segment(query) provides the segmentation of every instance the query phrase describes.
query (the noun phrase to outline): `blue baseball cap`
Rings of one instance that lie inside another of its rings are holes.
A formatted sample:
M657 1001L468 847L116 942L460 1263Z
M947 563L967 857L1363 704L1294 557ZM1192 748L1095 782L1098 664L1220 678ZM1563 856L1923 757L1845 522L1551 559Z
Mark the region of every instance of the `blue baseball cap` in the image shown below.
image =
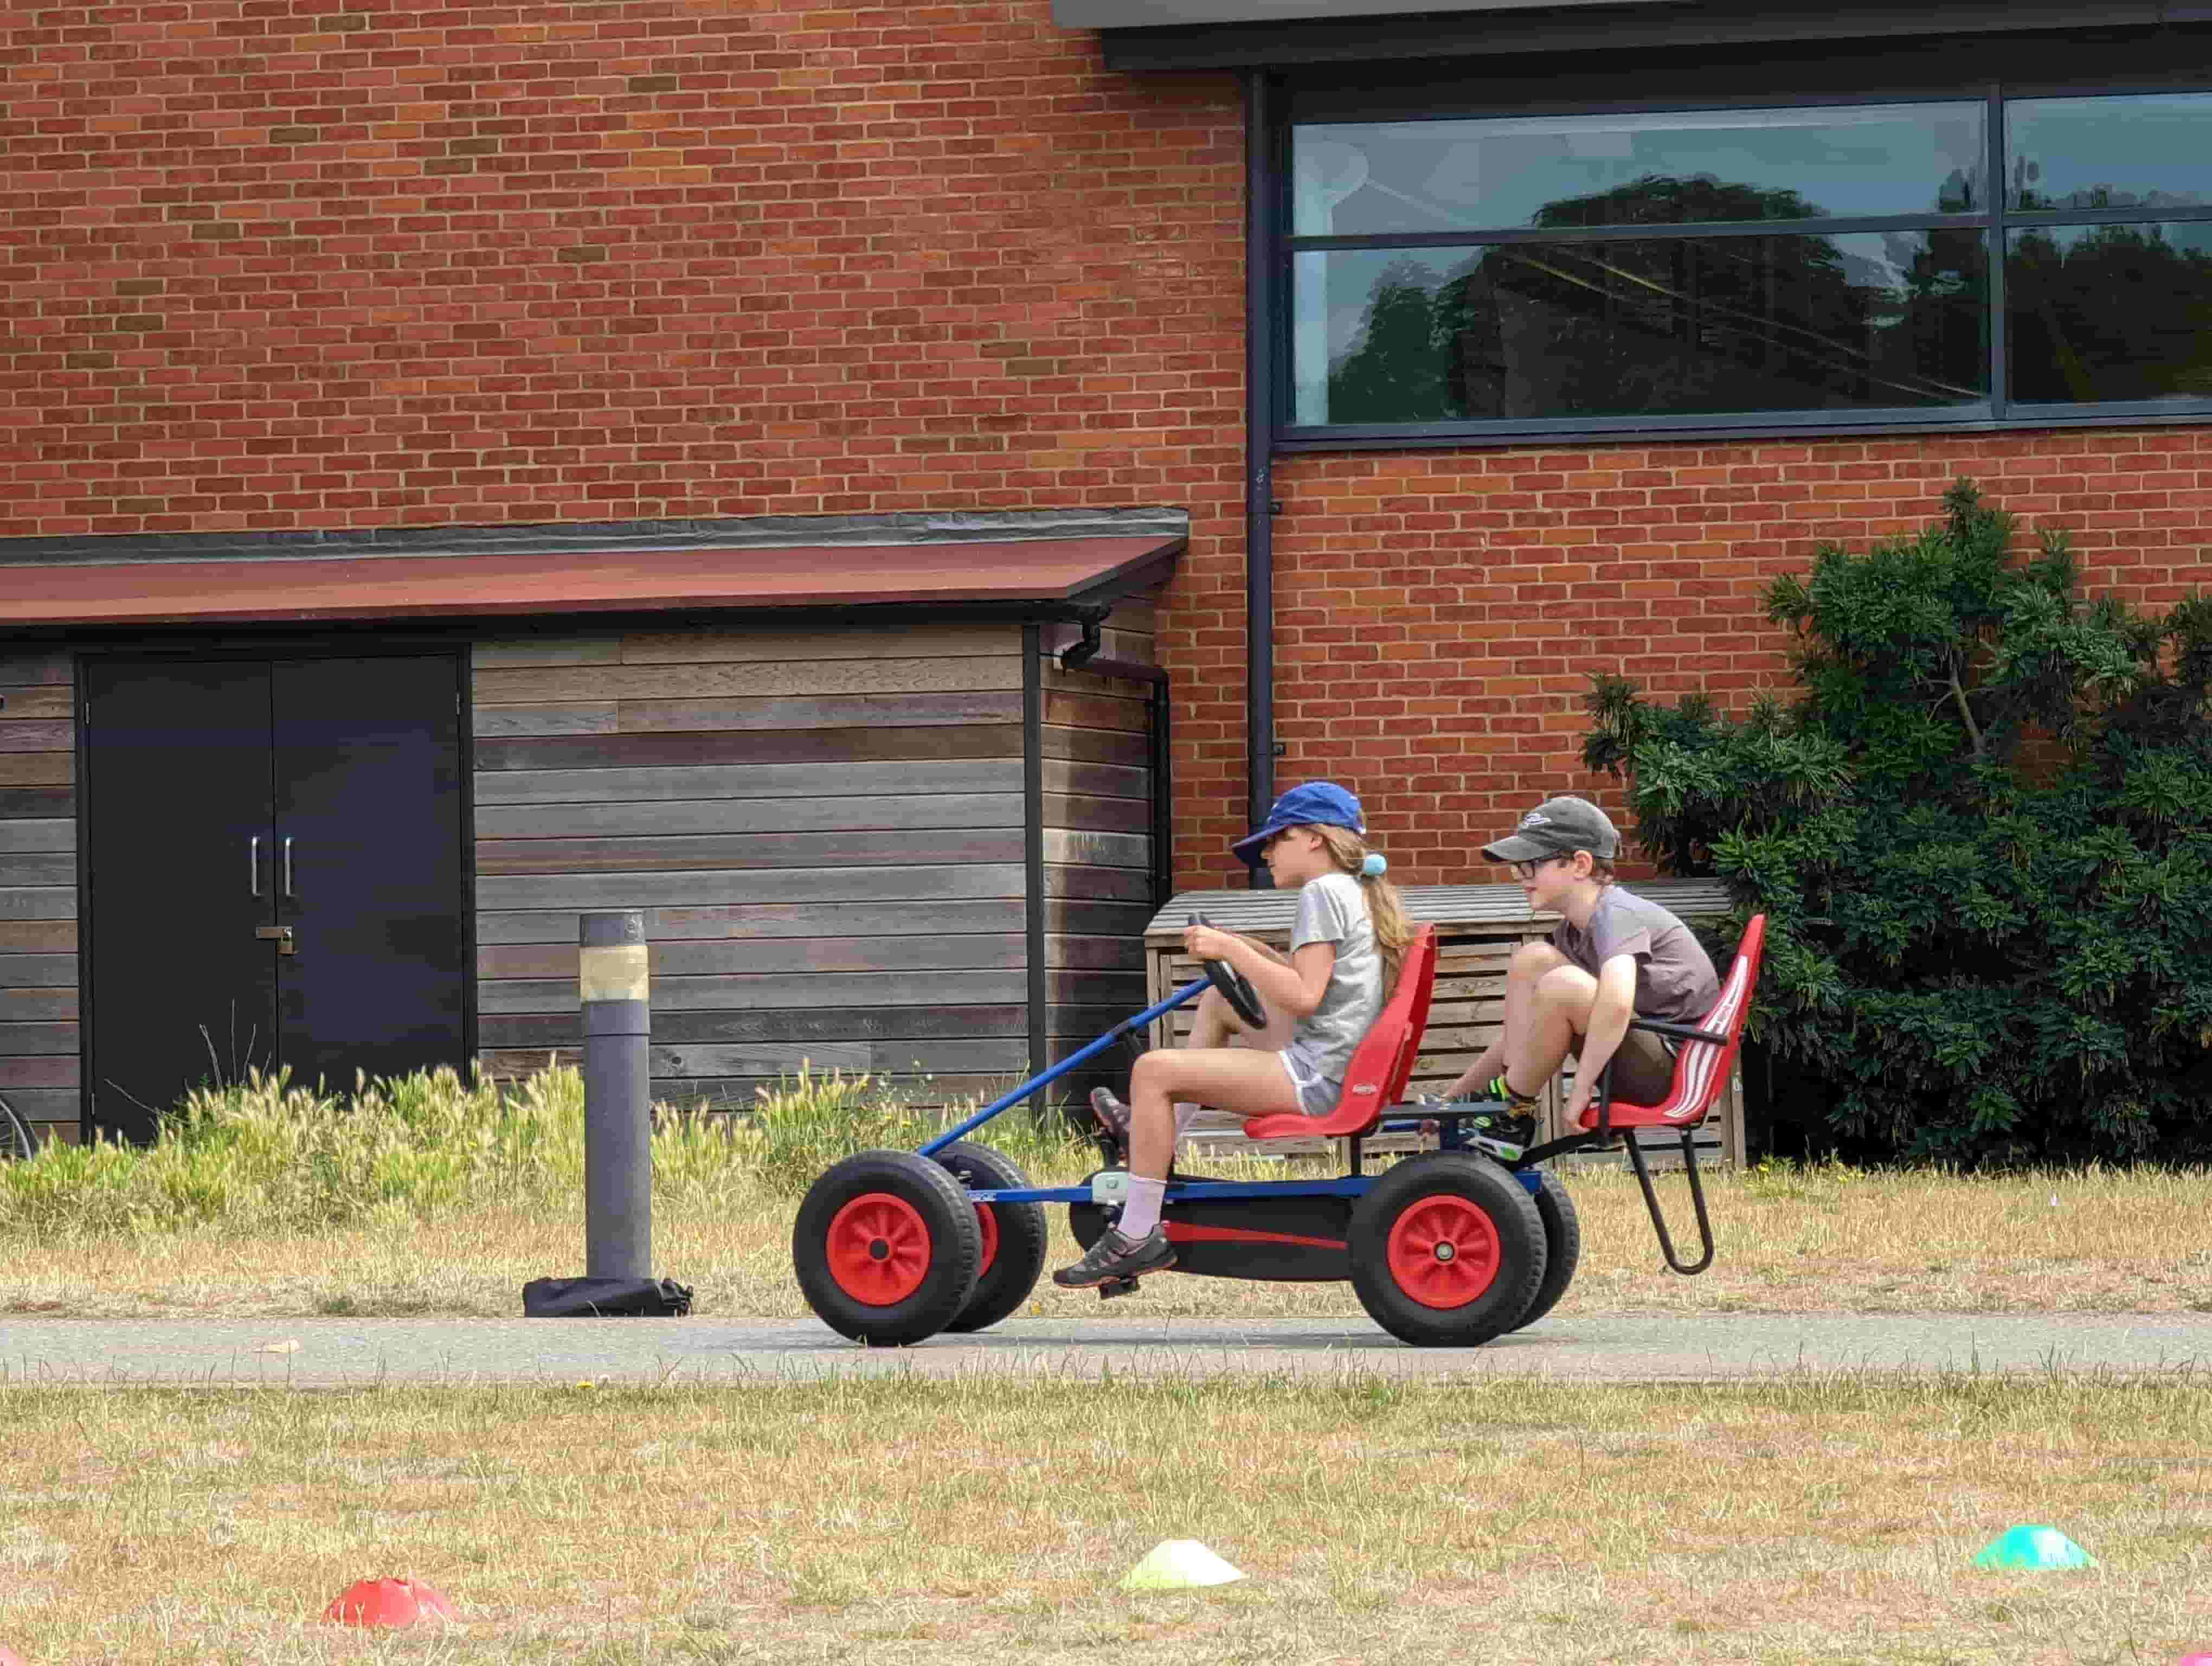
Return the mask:
M1274 833L1302 824L1340 826L1364 836L1366 826L1359 799L1351 792L1331 781L1313 781L1294 787L1279 796L1258 829L1230 848L1249 866L1259 866L1261 848Z

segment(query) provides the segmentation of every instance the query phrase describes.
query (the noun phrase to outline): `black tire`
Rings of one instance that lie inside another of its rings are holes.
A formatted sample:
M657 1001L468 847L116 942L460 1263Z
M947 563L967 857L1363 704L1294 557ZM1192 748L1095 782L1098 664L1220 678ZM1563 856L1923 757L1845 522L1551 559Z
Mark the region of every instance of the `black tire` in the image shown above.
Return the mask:
M1435 1152L1407 1158L1384 1172L1352 1212L1349 1244L1352 1281L1365 1310L1383 1329L1415 1346L1469 1347L1481 1344L1512 1329L1528 1309L1544 1277L1547 1244L1536 1204L1517 1179L1495 1162L1473 1152Z
M37 1144L28 1128L3 1098L0 1098L0 1160L27 1160L36 1154Z
M947 1328L965 1307L975 1287L981 1237L975 1211L958 1183L939 1164L911 1152L884 1150L862 1152L839 1163L819 1177L803 1199L793 1226L793 1262L803 1292L815 1313L840 1335L872 1346L903 1346L919 1342Z
M1048 1254L1048 1231L1045 1210L1040 1203L974 1204L982 1245L977 1282L973 1294L946 1329L961 1334L985 1329L1016 1311L1028 1298L1042 1272ZM961 1140L935 1153L935 1162L950 1171L964 1189L1000 1189L1025 1187L1029 1183L1018 1166L989 1146Z
M1542 1171L1534 1200L1544 1232L1547 1251L1545 1273L1528 1310L1509 1329L1520 1330L1546 1316L1564 1296L1578 1266L1582 1241L1578 1216L1572 1200L1555 1174Z

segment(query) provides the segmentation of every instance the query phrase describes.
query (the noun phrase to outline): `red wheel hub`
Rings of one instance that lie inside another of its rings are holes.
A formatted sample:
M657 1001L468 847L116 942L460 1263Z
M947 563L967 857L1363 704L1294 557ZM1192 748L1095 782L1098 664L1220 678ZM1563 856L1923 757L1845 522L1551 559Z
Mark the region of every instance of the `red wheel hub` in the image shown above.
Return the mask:
M994 1263L999 1243L999 1228L994 1207L985 1204L978 1204L975 1206L981 1235L981 1253L977 1275L979 1280L988 1274Z
M1489 1288L1498 1274L1500 1255L1498 1235L1487 1213L1473 1201L1453 1194L1437 1194L1416 1200L1401 1211L1391 1230L1387 1244L1388 1263L1396 1285L1416 1302L1432 1309L1455 1310L1475 1300Z
M825 1233L825 1256L829 1270L842 1291L854 1300L870 1306L891 1306L912 1295L925 1278L931 1262L932 1240L921 1213L908 1201L888 1192L871 1192L851 1200L837 1211Z

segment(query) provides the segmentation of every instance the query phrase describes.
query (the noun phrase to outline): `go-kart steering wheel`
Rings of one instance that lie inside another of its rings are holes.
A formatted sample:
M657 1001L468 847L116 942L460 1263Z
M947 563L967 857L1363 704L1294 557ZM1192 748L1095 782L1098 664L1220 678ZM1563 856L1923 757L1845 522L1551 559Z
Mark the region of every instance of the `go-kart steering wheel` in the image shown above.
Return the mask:
M1212 987L1220 994L1240 1020L1255 1031L1266 1028L1268 1017L1258 994L1251 982L1224 960L1201 961L1201 969ZM1193 914L1188 917L1189 924L1211 925L1202 915Z

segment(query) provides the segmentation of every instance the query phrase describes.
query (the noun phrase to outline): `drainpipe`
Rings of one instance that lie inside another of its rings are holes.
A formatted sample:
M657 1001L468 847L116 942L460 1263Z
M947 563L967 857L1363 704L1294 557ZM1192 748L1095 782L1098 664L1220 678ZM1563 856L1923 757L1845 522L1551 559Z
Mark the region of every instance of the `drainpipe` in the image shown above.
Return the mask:
M1272 432L1274 398L1273 307L1275 199L1268 167L1271 132L1270 88L1266 71L1255 68L1243 75L1247 149L1247 320L1246 484L1248 765L1250 827L1260 825L1276 795L1273 672ZM1272 880L1264 866L1250 870L1250 883L1255 889L1272 888Z

